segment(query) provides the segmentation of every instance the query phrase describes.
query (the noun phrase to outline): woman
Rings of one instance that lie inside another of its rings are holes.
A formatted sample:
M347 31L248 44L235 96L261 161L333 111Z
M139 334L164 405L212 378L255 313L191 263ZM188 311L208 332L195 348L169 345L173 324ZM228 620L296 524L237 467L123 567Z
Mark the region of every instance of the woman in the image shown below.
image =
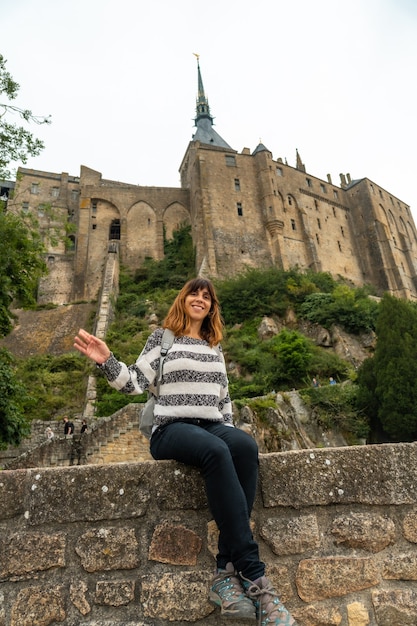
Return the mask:
M258 474L258 450L255 440L242 430L234 428L225 365L220 351L213 348L222 340L223 324L218 300L212 283L208 279L198 278L188 281L177 296L162 325L175 333L174 342L165 359L159 395L155 405L155 423L150 442L150 450L154 460L171 459L199 468L204 478L209 506L219 530L217 565L209 595L210 601L220 607L222 616L242 620L255 620L258 613L260 623L278 626L292 626L296 623L279 600L276 592L264 574L266 565L260 561L258 546L253 537L250 527L250 515L255 497ZM163 329L158 327L150 336L143 351L134 365L128 366L116 359L104 342L82 329L75 338L74 347L98 364L111 386L127 394L140 394L154 382L158 370Z

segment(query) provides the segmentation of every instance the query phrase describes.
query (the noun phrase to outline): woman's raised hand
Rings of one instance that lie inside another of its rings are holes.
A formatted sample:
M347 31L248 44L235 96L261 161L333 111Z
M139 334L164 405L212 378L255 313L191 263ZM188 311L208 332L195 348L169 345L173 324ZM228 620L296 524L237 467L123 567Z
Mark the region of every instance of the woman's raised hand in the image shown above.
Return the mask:
M110 351L106 343L83 329L80 329L74 340L74 347L83 354L92 360L99 364L103 363L110 357Z

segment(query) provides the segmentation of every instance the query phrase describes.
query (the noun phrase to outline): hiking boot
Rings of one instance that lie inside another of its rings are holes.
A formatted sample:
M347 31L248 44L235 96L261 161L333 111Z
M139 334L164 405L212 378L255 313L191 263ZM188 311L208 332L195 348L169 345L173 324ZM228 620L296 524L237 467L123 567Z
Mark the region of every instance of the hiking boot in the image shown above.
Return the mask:
M244 581L243 586L248 597L254 602L256 607L259 626L297 626L295 621L281 602L270 581L264 576L253 582L242 577Z
M227 563L226 569L219 569L213 579L209 595L209 601L220 608L222 617L231 619L252 620L256 620L256 612L254 604L245 593L240 580L236 572L232 563Z

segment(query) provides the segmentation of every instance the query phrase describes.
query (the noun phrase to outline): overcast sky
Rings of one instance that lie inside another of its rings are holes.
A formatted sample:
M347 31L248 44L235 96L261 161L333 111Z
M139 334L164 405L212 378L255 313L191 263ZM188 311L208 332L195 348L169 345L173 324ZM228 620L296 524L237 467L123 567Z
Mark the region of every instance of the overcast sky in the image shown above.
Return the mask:
M417 222L416 150L417 146L416 101L417 35L417 0L233 0L190 1L183 0L2 0L0 53L7 59L7 69L21 86L17 103L39 115L52 115L52 125L32 129L45 143L45 151L26 165L34 169L78 175L82 164L102 172L103 178L150 186L180 186L178 169L194 130L195 104L197 92L197 68L194 53L199 53L203 80L217 132L239 153L244 146L254 150L260 139L274 155L294 165L297 148L309 174L325 179L329 172L334 184L340 185L339 173L350 173L352 179L367 177L411 206Z

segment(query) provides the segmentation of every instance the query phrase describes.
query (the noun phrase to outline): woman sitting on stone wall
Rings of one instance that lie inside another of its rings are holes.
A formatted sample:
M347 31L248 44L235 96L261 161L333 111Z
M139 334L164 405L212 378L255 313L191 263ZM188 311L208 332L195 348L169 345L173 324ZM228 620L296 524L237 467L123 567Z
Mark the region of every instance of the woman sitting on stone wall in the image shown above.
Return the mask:
M166 357L158 397L155 405L153 430L150 442L150 450L154 460L171 459L199 468L204 479L210 509L219 530L217 565L209 595L211 602L220 607L222 616L238 620L256 620L257 614L261 625L292 626L296 623L281 602L270 581L265 576L265 564L260 560L258 545L253 537L250 525L250 516L255 497L258 475L258 449L253 437L233 426L226 368L221 351L213 348L222 340L223 327L218 300L212 282L202 278L196 278L186 283L171 306L163 326L172 330L175 336L173 344ZM105 342L81 329L75 339L74 347L98 364L112 387L128 394L140 394L154 383L159 369L163 328L158 328L149 337L142 353L134 365L128 366L115 358Z

